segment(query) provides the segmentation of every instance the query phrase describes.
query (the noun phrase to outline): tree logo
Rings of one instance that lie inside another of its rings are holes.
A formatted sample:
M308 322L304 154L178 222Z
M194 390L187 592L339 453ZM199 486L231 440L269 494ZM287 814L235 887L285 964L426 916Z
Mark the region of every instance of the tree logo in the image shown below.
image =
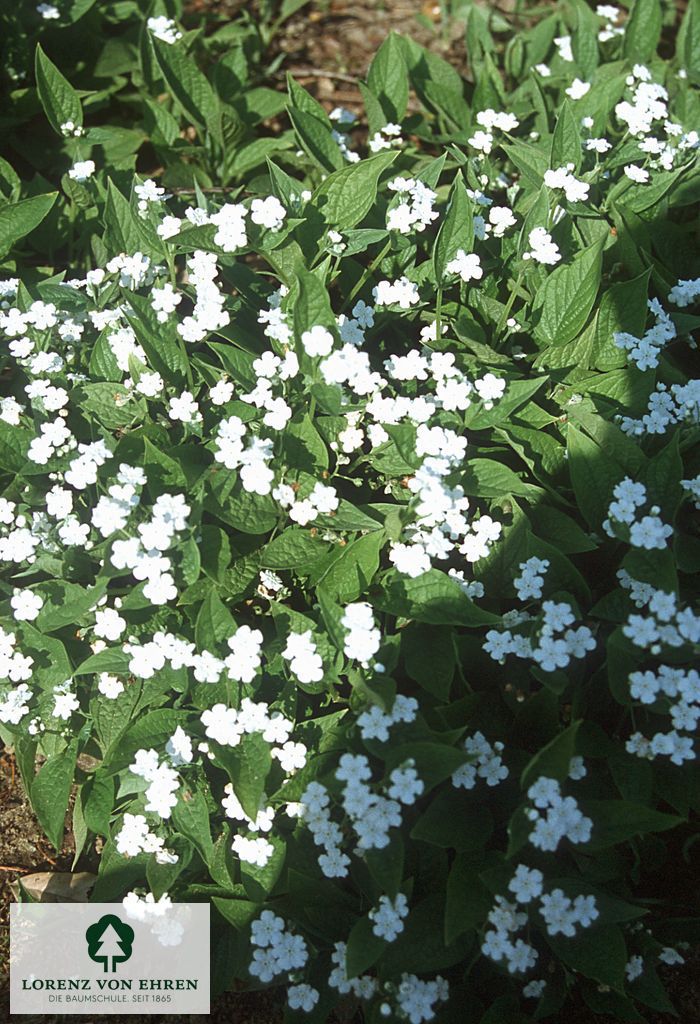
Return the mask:
M96 963L102 963L105 972L114 972L117 964L128 961L132 954L132 946L134 938L134 931L129 925L124 923L116 915L106 914L86 930L89 957Z

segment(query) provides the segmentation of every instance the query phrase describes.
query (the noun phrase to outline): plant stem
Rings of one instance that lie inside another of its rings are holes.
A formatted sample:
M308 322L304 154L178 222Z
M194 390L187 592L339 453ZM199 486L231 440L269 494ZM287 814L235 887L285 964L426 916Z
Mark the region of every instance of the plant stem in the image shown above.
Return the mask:
M443 298L443 290L442 286L437 287L436 306L435 329L435 335L436 341L440 339L441 335L441 310Z
M350 307L355 297L362 288L374 271L391 249L391 239L389 239L381 251L367 267L360 278L351 290L346 301L343 305L341 312L343 312Z
M508 318L520 288L524 274L524 271L521 270L512 289L505 307L498 322L496 329L496 335L499 337Z

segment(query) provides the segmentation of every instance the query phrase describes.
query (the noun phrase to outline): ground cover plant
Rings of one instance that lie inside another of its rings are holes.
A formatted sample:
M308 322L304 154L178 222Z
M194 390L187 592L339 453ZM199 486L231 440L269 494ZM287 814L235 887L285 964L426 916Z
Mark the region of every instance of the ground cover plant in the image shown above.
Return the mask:
M178 6L45 4L10 19L6 47L33 57L33 78L7 64L11 86L0 211L3 391L0 407L2 630L0 734L13 749L38 821L58 847L73 786L76 860L100 847L95 900L123 899L129 913L154 916L170 900L211 900L215 987L286 985L289 1020L321 1021L348 995L360 1000L366 1020L521 1022L557 1017L575 988L594 1011L643 1022L645 1009L672 1010L657 967L680 962L699 932L693 909L660 899L647 880L697 858L698 771L693 737L700 714L698 574L700 489L697 242L700 7L692 2L670 46L674 10L639 0L629 10L571 2L536 13L517 32L477 7L464 8L470 79L407 37L388 36L361 86L365 115L326 109L290 77L286 94L268 85L270 37L295 3L218 26L180 21ZM106 43L82 58L76 42L98 32Z

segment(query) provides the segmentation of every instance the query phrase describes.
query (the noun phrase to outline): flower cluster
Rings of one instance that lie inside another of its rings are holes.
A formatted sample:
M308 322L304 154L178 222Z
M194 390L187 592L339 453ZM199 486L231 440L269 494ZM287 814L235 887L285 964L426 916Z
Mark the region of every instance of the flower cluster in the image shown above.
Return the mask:
M218 929L236 920L235 953L218 985L285 983L290 1014L319 1019L346 995L366 1001L368 1020L440 1021L452 976L468 1002L474 981L512 1000L556 997L548 987L583 976L601 1010L638 998L652 964L678 962L680 953L655 934L657 912L639 878L630 889L625 844L687 816L700 706L700 617L692 599L698 556L700 382L690 378L700 296L688 220L700 140L691 122L697 88L685 47L670 61L652 55L656 21L637 0L626 15L610 5L535 13L513 46L493 40L487 18L469 19L473 85L405 35L387 38L363 85L368 117L320 101L291 81L286 102L259 63L276 26L235 15L231 27L202 33L194 10L141 11L139 5L39 5L21 40L70 24L71 37L94 45L37 50L36 77L10 96L16 142L26 106L35 133L18 170L2 165L7 278L0 282L0 473L0 739L12 747L36 813L51 842L59 842L72 783L88 785L75 802L76 855L103 846L99 885L130 877L124 912L151 925L165 945L179 942L178 902L215 894ZM159 156L153 178L134 173L145 147ZM57 147L26 173L51 132ZM641 906L622 909L618 895L635 891ZM139 128L123 121L138 98ZM104 68L118 69L105 92Z
M536 848L546 851L555 851L562 839L566 838L572 843L577 844L589 842L594 822L581 812L575 799L569 796L563 798L560 785L556 780L542 776L528 788L527 797L535 806L527 809L527 817L535 825L528 839Z
M403 893L399 893L393 900L387 896L381 896L377 907L373 908L368 915L373 924L372 931L378 937L392 943L404 929L404 918L408 915L409 909L407 898Z
M251 943L255 947L249 969L250 974L263 982L269 982L279 975L302 970L306 964L309 956L307 945L302 936L294 934L291 930L287 930L285 920L266 909L251 925Z
M642 338L638 338L627 332L614 332L613 337L614 344L627 352L629 359L633 361L639 371L657 367L659 362L659 355L666 345L676 337L676 328L670 316L663 309L657 300L649 300L649 307L655 316L655 324L646 331Z
M505 745L500 741L495 741L492 745L481 732L477 732L472 736L468 736L464 742L464 748L470 757L470 761L459 768L452 775L452 783L456 788L474 789L479 779L483 779L490 788L496 786L509 776L509 771L501 756Z
M627 533L629 542L632 546L649 550L666 548L669 537L673 535L673 528L662 521L659 515L660 509L657 505L651 506L649 513L638 519L638 510L648 502L647 490L644 484L626 477L613 489L613 500L608 509L608 518L603 522L603 527L610 537L619 536L618 530Z

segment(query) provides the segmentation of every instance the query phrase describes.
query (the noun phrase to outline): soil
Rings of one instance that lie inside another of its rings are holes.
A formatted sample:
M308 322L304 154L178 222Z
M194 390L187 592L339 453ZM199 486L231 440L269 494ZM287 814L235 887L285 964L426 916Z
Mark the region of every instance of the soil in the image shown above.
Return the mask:
M466 77L470 77L462 25L454 22L448 30L441 23L440 4L427 0L330 0L307 6L282 25L271 50L284 58L277 76L281 81L288 70L328 108L341 105L358 112L362 106L356 80L365 78L373 54L391 30L410 35L422 45L450 61ZM8 965L10 904L14 898L13 887L22 876L42 871L70 872L75 847L68 828L59 854L44 837L25 796L11 754L0 755L0 1021L9 1018ZM283 1015L282 992L229 993L217 1000L207 1020L215 1024L281 1024ZM682 967L661 971L683 1024L700 1024L700 949ZM206 14L214 24L237 13L243 6L254 7L243 0L190 0L185 10L193 15ZM567 1024L610 1024L611 1018L595 1015L583 1005L566 1009ZM39 1018L25 1017L28 1021L40 1020L44 1024L95 1024L83 1015L43 1015ZM197 1024L205 1019L200 1015L149 1015L150 1024ZM350 1008L335 1024L361 1024L361 1015ZM675 1019L667 1014L646 1014L647 1024L670 1024ZM505 15L514 8L514 0L487 5ZM134 1024L134 1016L113 1016L113 1024Z
M411 36L421 45L447 59L464 75L469 74L464 43L464 24L453 20L447 29L441 24L440 5L427 0L422 3L417 0L366 0L358 3L354 0L332 0L325 10L314 10L306 18L302 12L285 23L272 46L285 56L284 69L289 71L325 105L343 105L356 112L362 109L361 98L355 82L365 78L373 55L390 32L395 31Z

